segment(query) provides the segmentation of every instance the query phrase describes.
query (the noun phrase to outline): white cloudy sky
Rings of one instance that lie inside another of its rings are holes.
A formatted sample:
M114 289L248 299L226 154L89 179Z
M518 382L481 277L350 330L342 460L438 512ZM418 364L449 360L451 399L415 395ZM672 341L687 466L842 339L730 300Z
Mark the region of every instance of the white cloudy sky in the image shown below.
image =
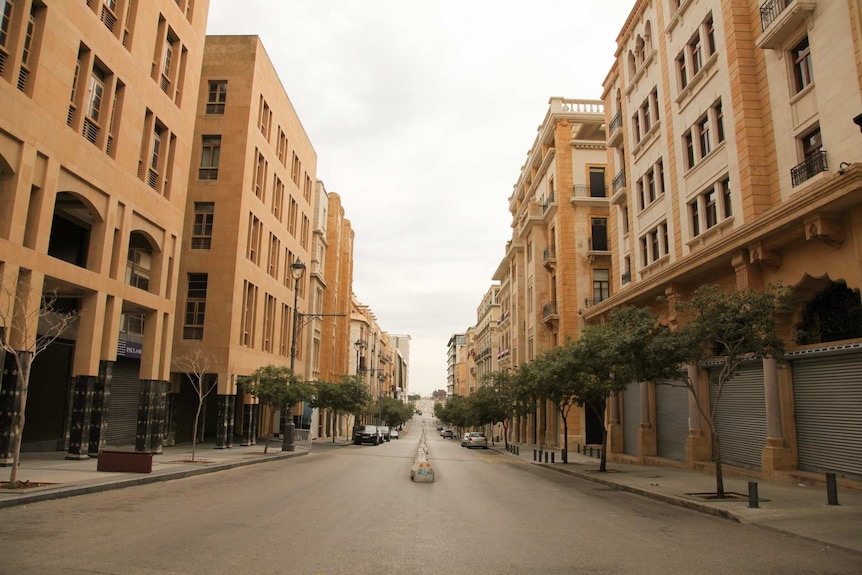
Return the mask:
M355 295L373 310L383 331L411 335L410 392L426 394L446 386L446 346L450 336L476 324L476 310L489 286L511 234L508 200L552 96L585 99L600 99L603 81L612 63L618 34L636 0L211 0L207 34L259 35L318 155L318 176L329 191L338 193L355 231Z

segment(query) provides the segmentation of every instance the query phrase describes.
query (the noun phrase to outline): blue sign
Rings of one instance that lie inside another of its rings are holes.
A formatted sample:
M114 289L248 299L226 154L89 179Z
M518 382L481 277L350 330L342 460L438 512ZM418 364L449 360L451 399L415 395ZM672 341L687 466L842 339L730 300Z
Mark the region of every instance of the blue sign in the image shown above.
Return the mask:
M121 357L127 357L140 359L142 352L142 343L120 339L118 342L117 355Z

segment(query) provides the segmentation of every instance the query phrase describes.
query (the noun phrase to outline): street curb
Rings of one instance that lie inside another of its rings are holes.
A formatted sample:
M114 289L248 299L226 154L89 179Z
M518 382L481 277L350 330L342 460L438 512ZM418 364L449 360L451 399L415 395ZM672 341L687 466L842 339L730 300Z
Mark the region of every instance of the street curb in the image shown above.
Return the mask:
M284 452L271 455L267 454L265 458L245 460L214 464L193 469L189 469L117 480L110 480L100 484L76 486L60 485L38 493L24 493L12 499L0 500L0 509L12 507L45 501L61 499L76 496L168 481L212 473L250 465L264 463L308 455L308 451L301 452Z
M623 485L589 474L569 469L565 469L547 464L541 463L532 463L536 466L567 475L583 479L609 487L615 490L629 492L647 498L674 505L740 523L748 523L731 511L724 509L719 509L690 500L675 496L662 494L627 485Z

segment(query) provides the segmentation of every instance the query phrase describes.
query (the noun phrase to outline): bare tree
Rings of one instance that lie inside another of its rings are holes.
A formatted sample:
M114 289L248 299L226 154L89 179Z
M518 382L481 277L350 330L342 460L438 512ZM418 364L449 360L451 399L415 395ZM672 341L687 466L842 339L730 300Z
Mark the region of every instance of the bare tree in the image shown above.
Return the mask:
M8 488L13 489L18 487L17 477L31 370L34 359L72 326L78 315L77 311L58 311L56 292L39 294L39 305L32 304L35 295L30 280L30 273L23 270L16 278L0 276L0 348L8 358L12 358L15 364L16 378L16 393L20 398L20 406L12 411L11 429L13 450L13 459Z
M196 447L199 421L203 406L207 396L218 387L218 373L215 380L207 379L211 368L216 370L216 361L212 355L204 352L197 347L178 357L174 358L174 363L177 368L186 374L196 394L197 404L192 437L192 452L191 461L195 462ZM207 382L211 382L209 388L205 390L204 388Z

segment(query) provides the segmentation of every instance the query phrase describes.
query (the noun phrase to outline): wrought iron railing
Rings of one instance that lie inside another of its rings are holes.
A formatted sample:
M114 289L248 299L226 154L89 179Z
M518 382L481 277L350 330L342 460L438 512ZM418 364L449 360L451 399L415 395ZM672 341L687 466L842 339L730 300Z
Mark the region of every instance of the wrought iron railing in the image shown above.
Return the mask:
M790 5L793 0L768 0L760 6L760 12L762 31L765 31L769 26L780 14L784 10Z
M827 159L827 154L825 150L821 150L808 155L800 164L791 169L792 186L795 187L809 179L818 173L828 170Z
M615 194L626 185L626 180L625 169L621 169L618 173L614 178L612 182L612 188Z
M543 306L543 320L555 315L558 315L557 304L556 300L548 303Z
M621 111L620 109L615 115L611 121L609 127L609 134L612 134L616 129L620 128L622 123L622 118Z

